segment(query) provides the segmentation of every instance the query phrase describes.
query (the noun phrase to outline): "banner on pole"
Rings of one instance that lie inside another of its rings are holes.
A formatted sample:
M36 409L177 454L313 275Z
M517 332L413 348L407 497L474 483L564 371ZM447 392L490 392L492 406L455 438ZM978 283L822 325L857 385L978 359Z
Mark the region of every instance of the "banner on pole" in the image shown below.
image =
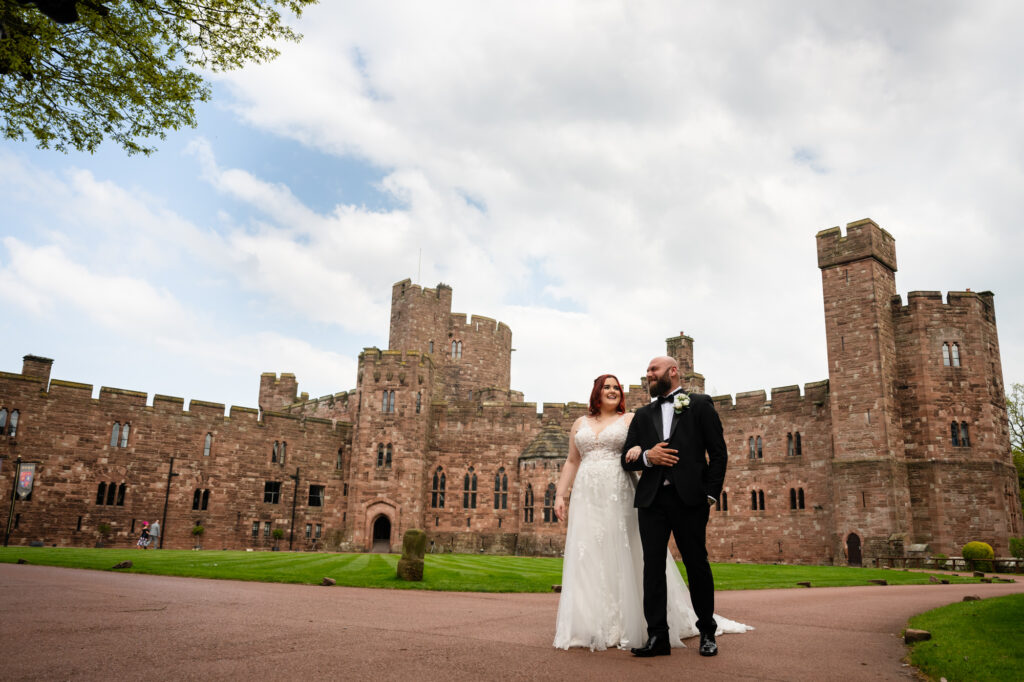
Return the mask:
M22 500L26 499L31 493L33 488L36 465L35 463L22 463L18 475L18 481L16 491L18 498Z

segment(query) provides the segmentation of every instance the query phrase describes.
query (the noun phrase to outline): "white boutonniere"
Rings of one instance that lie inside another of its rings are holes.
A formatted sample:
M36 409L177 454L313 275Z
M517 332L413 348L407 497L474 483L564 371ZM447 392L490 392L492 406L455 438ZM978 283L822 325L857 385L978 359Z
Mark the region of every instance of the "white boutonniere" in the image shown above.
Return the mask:
M674 411L678 414L682 412L690 406L690 397L685 392L681 392L674 397Z

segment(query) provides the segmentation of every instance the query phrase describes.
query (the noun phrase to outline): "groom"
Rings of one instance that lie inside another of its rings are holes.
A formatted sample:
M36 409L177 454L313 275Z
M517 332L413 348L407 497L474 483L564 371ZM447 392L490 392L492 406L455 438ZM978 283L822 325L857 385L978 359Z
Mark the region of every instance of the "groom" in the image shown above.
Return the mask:
M643 605L649 638L645 645L631 650L636 657L670 655L666 609L666 559L669 536L673 534L687 572L690 594L700 633L700 656L717 655L713 576L707 558L705 538L709 512L722 490L726 468L727 453L721 422L709 397L701 394L688 395L680 388L678 364L673 358L662 356L650 361L646 375L653 402L638 409L630 425L621 458L623 469L642 472L635 495L644 560ZM643 448L643 457L631 462L626 461L626 452L634 446Z

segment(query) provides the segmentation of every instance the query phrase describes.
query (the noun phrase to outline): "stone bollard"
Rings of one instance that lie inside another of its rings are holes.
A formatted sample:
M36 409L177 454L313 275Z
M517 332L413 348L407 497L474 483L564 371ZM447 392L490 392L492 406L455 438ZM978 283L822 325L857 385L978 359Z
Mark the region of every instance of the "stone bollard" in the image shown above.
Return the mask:
M423 580L424 562L424 557L426 546L426 535L424 531L417 529L410 529L404 534L402 556L397 565L397 578L408 581L419 581Z
M931 636L930 632L923 630L907 628L904 634L905 643L909 644L910 643L930 640Z
M332 586L336 585L336 580L332 578L328 577L324 577L320 584L323 586Z

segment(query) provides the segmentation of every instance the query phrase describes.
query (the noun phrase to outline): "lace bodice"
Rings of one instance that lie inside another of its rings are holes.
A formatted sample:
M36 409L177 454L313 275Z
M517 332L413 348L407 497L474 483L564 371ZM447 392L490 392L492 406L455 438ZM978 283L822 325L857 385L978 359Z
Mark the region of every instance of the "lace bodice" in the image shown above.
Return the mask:
M596 434L591 427L591 422L590 418L584 418L583 424L577 431L575 436L576 446L580 453L582 463L611 460L619 464L622 449L627 433L627 420L623 416Z

